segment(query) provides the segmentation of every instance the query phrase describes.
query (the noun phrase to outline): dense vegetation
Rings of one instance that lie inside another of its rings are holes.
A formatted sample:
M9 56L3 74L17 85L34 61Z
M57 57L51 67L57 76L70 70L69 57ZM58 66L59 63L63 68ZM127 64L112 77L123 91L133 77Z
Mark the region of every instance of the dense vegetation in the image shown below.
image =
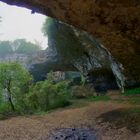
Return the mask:
M14 63L1 63L0 66L0 88L1 92L5 98L5 100L7 100L8 101L10 105L12 110L15 111L15 107L14 103L18 102L18 98L21 98L22 94L20 96L19 94L26 90L27 86L31 80L31 76L30 75L20 64Z
M125 93L123 94L127 95L131 95L140 94L140 87L136 88L130 89L125 90Z
M34 85L31 86L29 94L27 96L28 104L31 109L35 111L37 110L40 111L45 111L59 107L63 107L69 104L70 94L70 88L68 82L65 81L57 83L54 83L48 80L40 82L38 82Z
M11 46L10 41L0 41L0 56L3 56L7 54L13 53L12 47Z
M41 47L40 45L36 43L37 44L34 44L25 40L26 39L18 39L12 42L10 41L0 41L0 56L3 56L14 53L26 54L29 55L37 52L42 49L41 48Z
M41 48L42 47L38 44L34 44L30 42L28 42L24 39L18 39L13 42L14 45L12 46L18 46L15 48L15 52L18 53L28 54L32 54L40 50Z
M51 73L48 80L35 83L33 83L33 81L32 77L27 70L23 68L20 64L16 63L1 63L0 66L0 114L19 113L33 113L41 111L46 111L55 108L59 107L63 107L69 104L70 94L70 88L69 83L68 81L64 81L57 83L55 83L52 79Z
M81 82L79 86L75 86L72 82L73 78L71 81L67 81L63 80L58 82L56 82L51 71L47 76L47 80L38 82L33 82L34 80L32 76L24 67L17 63L0 63L0 117L4 115L9 115L9 113L29 114L32 113L43 112L60 107L64 107L70 104L70 100L85 98L89 101L93 102L98 101L108 101L112 99L107 95L102 94L102 96L96 96L94 88L91 88L85 85L86 81L84 77L81 77ZM64 41L65 37L63 35L62 30L58 30L62 27L60 25L59 28L57 22L49 17L44 24L42 29L45 35L47 35L52 38L57 42L57 46L58 52L62 55L67 59L71 59L71 57L78 57L82 52L79 46L79 42L73 37L73 33L65 25L65 34L70 38L70 42ZM0 56L4 56L8 54L14 53L25 54L29 55L35 53L40 50L40 44L35 44L28 42L24 39L18 39L12 42L8 41L0 41ZM124 95L140 94L140 87L135 89L126 90ZM139 98L133 96L129 101L136 104L139 102ZM77 73L67 74L67 77L71 77ZM66 30L68 31L66 34Z
M0 75L2 75L0 81L0 113L2 114L14 112L22 114L23 113L33 113L45 111L59 107L63 107L69 104L72 95L71 90L70 81L65 81L65 80L57 82L56 83L53 79L52 71L47 77L47 80L38 82L33 82L34 80L27 70L23 68L20 64L14 63L1 63L0 66ZM41 49L39 44L34 44L30 42L28 42L24 39L18 39L12 42L8 41L0 41L0 56L4 56L12 53L25 54L29 55L34 53ZM57 28L57 20L55 23L53 19L49 18L44 24L43 31L46 36L48 34L55 39L57 39L58 44L60 47L58 51L60 51L64 50L61 46L61 45L65 46L69 44L63 44L62 37L61 35L59 38L59 28ZM66 50L66 53L64 53L64 56L68 55L70 50ZM76 56L77 49L76 51L75 49L74 54ZM72 41L76 40L72 37ZM71 77L70 74L69 77ZM75 44L74 42L73 45ZM72 45L71 48L73 47Z

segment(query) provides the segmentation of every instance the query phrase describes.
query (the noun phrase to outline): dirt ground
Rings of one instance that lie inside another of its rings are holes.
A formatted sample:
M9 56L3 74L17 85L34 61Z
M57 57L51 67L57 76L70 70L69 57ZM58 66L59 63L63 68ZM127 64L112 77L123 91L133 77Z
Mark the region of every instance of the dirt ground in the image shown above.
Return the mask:
M111 124L111 123L107 121L101 123L102 118L101 116L106 113L116 110L122 109L126 109L135 106L133 105L109 101L105 102L103 101L101 102L90 102L80 107L73 107L75 108L70 107L63 109L59 109L50 113L41 116L37 115L27 116L14 117L6 120L1 120L0 123L0 140L47 140L49 135L55 130L61 128L89 128L94 131L96 131L101 138L103 140L140 140L140 132L133 133L129 127L128 128L122 125L122 126L118 128L114 126L113 128Z

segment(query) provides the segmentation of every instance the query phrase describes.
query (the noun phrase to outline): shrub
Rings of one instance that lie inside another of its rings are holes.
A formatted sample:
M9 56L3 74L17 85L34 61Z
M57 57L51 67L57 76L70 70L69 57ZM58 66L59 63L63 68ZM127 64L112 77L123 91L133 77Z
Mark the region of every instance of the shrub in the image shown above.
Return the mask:
M70 90L68 83L68 82L65 81L61 82L55 84L47 80L43 82L39 82L34 85L30 88L30 91L28 95L27 96L27 101L29 105L30 108L34 111L38 110L39 111L45 111L56 108L61 107L63 107L69 104Z
M14 112L16 111L15 104L18 100L18 98L21 98L22 96L23 91L27 91L25 89L29 88L28 87L28 86L32 80L32 77L27 70L18 63L14 62L12 63L6 62L8 63L0 63L0 94L1 94L0 96L4 96L8 99L6 99L9 103L10 104L13 111Z
M12 112L11 107L9 103L1 103L0 106L0 119L4 119L9 116L10 116Z
M80 98L85 98L91 96L96 96L96 93L93 86L89 84L89 85L78 86L74 86L72 89L72 93L73 97Z

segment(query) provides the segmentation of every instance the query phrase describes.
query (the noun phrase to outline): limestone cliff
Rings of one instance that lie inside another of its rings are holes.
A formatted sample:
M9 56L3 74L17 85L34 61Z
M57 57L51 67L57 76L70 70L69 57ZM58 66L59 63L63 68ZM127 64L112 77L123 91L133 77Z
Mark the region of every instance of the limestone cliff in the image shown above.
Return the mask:
M101 71L103 72L99 74L99 77L107 77L104 75L108 75L108 77L113 74L116 78L117 83L118 81L118 86L123 89L125 80L123 74L123 68L121 64L116 60L113 57L107 49L105 49L103 45L96 39L92 36L87 33L67 24L51 19L51 25L49 26L48 37L49 42L48 44L49 46L46 51L46 57L45 61L40 64L35 64L33 68L32 67L32 72L36 75L40 73L44 75L45 76L47 72L51 70L51 69L56 70L61 70L65 71L70 70L76 70L81 72L84 76L88 78L91 77L91 72L93 76L94 77L98 77L97 74L100 70ZM96 74L95 71L99 71ZM34 73L35 71L39 71L35 73Z

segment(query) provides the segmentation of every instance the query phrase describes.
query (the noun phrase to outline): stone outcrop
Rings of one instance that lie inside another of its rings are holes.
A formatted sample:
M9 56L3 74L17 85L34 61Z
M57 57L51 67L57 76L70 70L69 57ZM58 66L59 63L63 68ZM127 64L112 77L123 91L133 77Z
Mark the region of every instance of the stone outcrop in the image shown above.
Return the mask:
M67 23L83 29L95 37L98 38L116 60L122 64L124 68L124 72L128 81L135 81L140 82L140 73L139 75L140 67L139 63L140 57L140 46L139 48L140 40L140 0L75 0L77 1L71 0L66 0L68 1L60 0L4 0L0 0L9 4L14 5L20 6L32 9L32 13L37 12L50 16ZM111 67L116 68L116 64ZM113 59L109 61L114 61Z
M57 71L65 71L70 70L75 71L73 70L80 71L87 79L91 79L88 77L92 77L91 74L94 75L93 78L95 77L108 75L107 79L108 79L110 75L114 75L114 77L115 77L119 87L123 89L124 85L123 67L122 66L119 62L115 60L108 50L104 48L104 46L96 39L92 36L87 33L67 24L54 20L53 21L49 29L51 33L48 36L49 43L48 44L49 46L46 51L46 55L49 54L47 59L43 59L47 61L45 61L41 63L35 64L31 70L34 75L40 74L47 75L45 74L51 70L51 69ZM96 74L95 71L100 71L102 70L101 74L97 76L97 72ZM114 81L114 79L112 78L110 82L110 83ZM93 82L96 83L96 80ZM33 72L38 71L35 73Z

